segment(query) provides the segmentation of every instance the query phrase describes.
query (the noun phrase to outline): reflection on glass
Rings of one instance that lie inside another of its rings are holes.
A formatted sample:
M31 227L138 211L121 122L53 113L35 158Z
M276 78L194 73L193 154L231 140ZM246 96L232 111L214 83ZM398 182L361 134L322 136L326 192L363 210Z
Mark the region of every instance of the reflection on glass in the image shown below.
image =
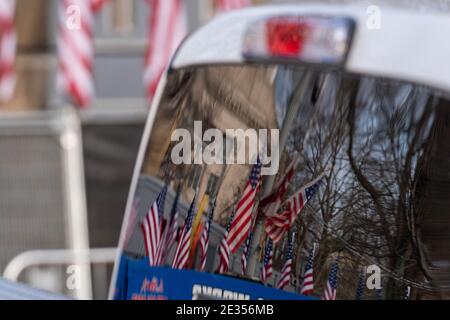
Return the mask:
M169 185L164 217L169 216L176 188L181 190L179 208L181 225L192 198L197 194L197 207L205 195L216 200L213 221L219 226L225 226L236 202L243 193L252 164L214 164L196 163L192 157L192 164L174 164L171 155L176 142L170 140L175 129L184 128L194 136L194 121L201 121L203 132L212 127L221 130L225 143L234 139L226 135L227 129L288 129L288 140L280 149L279 170L273 185L277 187L293 157L299 157L294 176L282 201L321 174L325 174L317 194L309 201L291 227L296 230L293 271L291 290L299 290L303 271L313 244L318 244L315 256L315 294L321 295L332 263L339 254L340 260L338 298L354 298L361 268L376 264L383 268L382 286L385 297L400 297L408 284L397 278L406 278L419 285L415 293L418 297L431 293L422 286L430 286L439 291L439 280L448 275L447 248L442 246L441 239L448 236L448 222L443 220L450 207L448 192L450 173L449 122L449 101L440 94L422 86L385 79L354 75L335 71L307 69L295 66L241 66L201 67L171 72L145 150L145 158L134 197L136 216L125 228L130 231L124 246L125 254L137 257L146 255L139 223L165 184ZM299 109L291 127L282 128L287 111L306 74L312 75L306 89L301 92ZM215 272L218 262L217 252L223 229L213 228L205 271ZM287 233L275 247L274 270L280 271L288 241ZM239 260L244 249L244 244L229 272L240 275ZM190 267L197 268L199 264L199 253L193 250ZM366 299L375 299L377 290L367 290ZM174 252L173 247L164 262L169 265ZM264 216L255 211L252 218L264 221ZM232 155L248 151L248 146L234 151ZM286 210L283 202L277 211L268 214L276 214ZM230 157L230 150L225 150L219 157ZM262 261L264 249L254 253ZM208 201L203 210L206 215L212 202ZM263 187L256 198L263 199ZM276 285L275 275L269 284ZM203 148L209 144L202 140ZM271 179L265 176L264 183Z

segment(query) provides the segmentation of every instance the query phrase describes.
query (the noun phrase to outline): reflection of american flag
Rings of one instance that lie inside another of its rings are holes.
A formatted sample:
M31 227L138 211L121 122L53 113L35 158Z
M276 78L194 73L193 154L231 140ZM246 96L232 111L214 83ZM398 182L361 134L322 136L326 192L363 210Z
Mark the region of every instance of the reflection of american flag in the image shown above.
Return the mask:
M16 44L17 40L14 28L14 17L16 0L2 0L0 3L0 101L9 101L13 96L16 79L14 71L14 63L16 52Z
M207 253L209 244L209 240L210 232L213 216L215 205L216 204L215 200L210 203L212 204L211 205L209 211L208 218L203 229L200 241L201 256L200 263L200 271L204 271L206 264Z
M143 233L146 252L149 259L149 266L155 266L159 264L159 258L158 249L160 245L161 237L160 216L158 208L158 202L162 201L160 197L165 196L163 190L158 196L157 200L153 203L148 212L141 224L141 229Z
M189 255L190 249L190 244L192 228L193 216L194 216L196 196L194 196L186 217L184 226L181 233L173 261L172 268L177 269L182 269L186 267L188 262Z
M259 156L255 165L253 165L249 178L243 193L242 197L237 204L236 213L231 225L227 239L228 244L231 252L234 253L238 250L239 246L244 242L248 235L251 225L253 209L256 195L259 189L260 182L261 164Z
M176 239L178 227L178 218L177 207L180 191L178 188L175 198L173 202L172 207L169 218L166 223L163 233L161 243L161 263L165 262L167 255Z
M330 270L329 275L326 286L323 299L326 300L336 300L337 284L337 277L338 271L339 257L337 257Z
M235 207L227 225L224 236L221 241L219 249L219 259L220 257L219 265L217 271L217 272L222 273L228 271L229 265L229 260L230 254L231 254L229 245L227 240L228 236L228 232L231 226L231 222L233 221L235 214Z
M263 264L261 271L261 281L265 284L272 274L273 270L272 266L273 250L273 243L272 239L268 238L266 245Z
M290 279L292 267L292 260L294 241L294 232L291 236L288 246L287 252L285 260L285 263L281 271L281 275L279 280L277 284L277 288L282 289L287 285L290 283Z
M286 208L282 213L267 218L265 222L265 229L270 238L277 244L282 238L285 232L288 231L306 204L317 192L321 182L323 175L320 176L301 188L284 203Z
M59 66L58 77L58 86L62 93L71 97L74 103L80 107L87 107L91 102L94 96L93 63L94 50L93 45L93 30L95 13L99 11L102 6L107 0L66 0L60 1L59 10L58 51L58 62ZM70 14L76 14L79 13L80 25L70 29L68 24L71 18ZM75 8L75 11L71 12L70 8Z
M278 243L282 238L285 233L289 229L289 225L288 222L290 218L288 217L292 214L289 212L289 208L285 209L282 213L266 219L265 224L265 229L269 237L276 243Z
M364 296L365 280L365 275L364 271L361 271L360 276L359 274L358 284L356 292L356 297L355 295L356 300L364 300Z
M265 215L270 216L276 214L286 193L289 185L293 178L298 161L298 157L296 155L287 168L283 177L275 186L273 189L274 191L268 196L262 199L259 204L259 210L265 213Z
M149 29L149 41L145 60L144 83L148 96L152 97L156 90L160 78L170 58L185 35L186 31L186 26L184 14L184 10L182 0L147 0L151 7L151 15L149 19L150 24Z
M251 5L251 1L249 0L216 0L216 9L221 12L223 12L237 9L249 6Z
M306 295L307 295L311 294L314 290L313 270L314 256L315 252L315 248L313 247L308 258L303 277L303 281L301 290L301 294Z

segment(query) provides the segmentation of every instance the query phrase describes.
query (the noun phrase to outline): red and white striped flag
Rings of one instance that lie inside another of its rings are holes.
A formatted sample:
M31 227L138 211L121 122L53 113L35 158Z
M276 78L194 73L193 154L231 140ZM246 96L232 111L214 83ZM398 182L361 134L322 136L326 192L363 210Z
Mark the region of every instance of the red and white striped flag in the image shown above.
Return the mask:
M292 268L292 260L294 243L295 237L295 233L292 233L290 238L289 241L286 255L285 260L285 262L281 271L281 275L279 280L277 284L277 288L280 289L284 289L284 287L290 283L290 280Z
M220 260L219 265L217 271L219 273L224 273L228 271L229 265L230 253L231 255L230 249L228 243L226 239L227 235L227 232L221 241L219 249L219 254Z
M58 29L58 63L59 67L57 79L58 87L62 94L71 98L74 104L82 108L88 107L91 103L95 95L94 81L93 76L93 61L94 57L93 38L93 30L95 15L108 0L59 0Z
M253 232L251 232L247 238L245 248L243 253L241 257L241 262L242 268L241 273L242 271L242 275L246 275L247 265L248 260L250 252L250 248L253 236Z
M206 264L207 252L209 244L209 232L210 226L209 222L206 222L206 224L203 228L202 234L200 240L200 249L201 251L200 256L200 271L204 271Z
M246 240L245 247L244 251L241 257L241 263L242 269L241 271L244 276L246 275L248 259L251 253L251 247L253 238L253 234L256 222L256 216L252 223L251 230Z
M176 240L178 228L178 214L177 210L180 193L180 187L178 187L172 206L170 215L168 220L166 221L164 231L162 232L161 247L161 264L164 264L171 249Z
M150 266L157 266L158 264L157 250L159 246L161 238L160 219L158 209L157 201L155 201L150 208L147 214L141 224L141 229L143 233L146 252L148 257Z
M14 70L14 64L16 53L16 44L17 40L14 25L14 19L16 0L2 0L0 3L0 102L6 102L12 99L14 92L16 82L16 78Z
M237 205L236 209L236 213L232 222L227 240L231 253L235 253L247 237L252 223L252 214L256 196L260 186L261 178L261 163L258 156L256 164L253 165L250 175L242 196Z
M251 0L216 0L216 10L220 12L224 12L228 11L242 8L246 7L251 6Z
M162 260L161 258L162 263L167 263L168 256L173 246L176 242L177 238L179 234L180 228L178 221L179 213L176 211L173 217L174 218L169 219L166 224L165 231L163 234L164 247L162 248L165 248L162 254Z
M283 237L284 233L288 231L306 204L317 192L324 174L321 174L320 176L298 190L295 194L285 201L285 209L282 213L267 218L265 222L265 229L270 238L277 244Z
M313 293L314 289L314 282L313 271L314 257L316 244L314 244L313 249L312 249L308 258L307 264L306 264L303 277L303 281L301 290L301 294L306 295Z
M264 283L268 282L267 281L271 276L273 272L273 243L272 239L268 238L266 244L265 252L264 256L263 265L261 269L261 281Z
M200 257L200 271L204 271L205 270L207 255L209 244L210 231L214 212L214 209L216 204L215 200L211 202L211 203L207 220L205 225L203 229L200 241L201 256Z
M172 265L172 268L177 269L183 269L187 267L189 258L191 238L193 217L195 209L196 195L195 195L192 201L186 217L184 226L182 230L181 235L177 247Z
M291 214L289 206L280 214L275 215L266 219L265 224L265 229L268 235L274 242L276 245L280 241L285 233L290 228L289 223Z
M228 223L226 227L225 232L220 244L219 249L219 264L218 268L216 272L220 273L224 273L228 271L229 265L229 261L231 253L228 241L229 229L231 228L231 224L234 218L236 213L236 209L234 207L232 213L232 214L229 219Z
M160 79L172 55L186 34L186 18L182 0L146 0L150 6L149 31L148 36L149 40L145 60L144 85L149 98L153 97Z
M123 247L126 247L132 236L134 232L137 225L137 221L140 204L140 200L139 198L135 198L132 205L129 215L129 217L125 233Z
M164 218L165 202L166 197L168 188L168 184L165 184L158 197L156 201L158 210L159 218L160 219L159 224L160 236L160 240L157 247L156 254L156 265L161 265L163 261L162 260L165 247L164 246L164 239L163 230L164 232L166 226L166 222Z

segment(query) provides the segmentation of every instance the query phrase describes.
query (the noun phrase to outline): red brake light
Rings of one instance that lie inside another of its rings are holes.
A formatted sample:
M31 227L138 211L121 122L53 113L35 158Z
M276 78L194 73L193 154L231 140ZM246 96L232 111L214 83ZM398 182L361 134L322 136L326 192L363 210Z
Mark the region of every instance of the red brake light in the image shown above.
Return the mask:
M343 62L348 52L353 31L354 26L353 21L347 18L338 17L292 16L283 16L279 17L271 17L257 21L249 27L245 36L243 47L243 55L248 59L263 59L270 60L271 58L282 59L293 59L305 62L314 63L339 64Z

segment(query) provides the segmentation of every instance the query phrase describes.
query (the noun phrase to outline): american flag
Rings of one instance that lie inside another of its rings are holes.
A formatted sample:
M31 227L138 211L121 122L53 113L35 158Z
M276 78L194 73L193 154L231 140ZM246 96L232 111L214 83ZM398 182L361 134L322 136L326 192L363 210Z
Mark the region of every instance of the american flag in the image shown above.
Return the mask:
M216 10L221 11L219 12L224 12L241 8L246 7L251 5L251 0L216 0Z
M150 98L154 96L158 83L168 63L170 58L186 34L186 25L185 12L182 0L146 0L150 7L149 29L148 36L149 38L147 51L145 57L144 85L146 89L147 94Z
M292 233L289 242L285 259L285 262L283 267L281 271L281 275L279 280L277 284L277 288L280 289L284 289L284 287L290 283L290 280L292 268L292 260L294 243L295 237L295 233Z
M172 266L172 268L177 269L182 269L186 268L188 261L190 250L190 244L193 218L195 210L196 195L195 194L191 204L186 217L184 226L182 230L176 250Z
M162 235L161 246L161 264L165 262L168 254L172 246L176 239L178 227L178 221L177 223L178 217L177 208L180 192L180 187L178 187L174 201L171 210L170 215L165 225L164 230Z
M276 214L287 191L289 185L293 178L295 173L295 169L298 163L298 158L296 155L294 158L286 169L285 173L282 179L277 183L273 189L274 191L268 196L262 199L259 204L259 210L267 216L271 216Z
M242 271L242 275L245 275L246 273L247 268L247 264L250 252L250 248L253 236L253 232L251 232L248 237L246 241L245 248L243 253L241 257Z
M145 247L147 256L148 256L150 266L156 266L159 264L158 249L160 244L161 238L160 217L158 209L158 202L160 202L162 196L165 196L163 190L158 196L157 200L152 204L143 220L141 224L141 229L143 233Z
M159 220L159 227L161 235L161 240L158 245L156 253L156 262L155 260L156 265L161 265L163 261L162 262L164 247L163 234L164 226L165 228L164 221L165 223L164 217L165 201L167 193L168 188L168 184L165 184L158 197L156 201L158 210Z
M376 300L383 300L383 292L381 287L380 289L376 289Z
M201 258L200 261L200 271L204 271L205 270L207 255L209 244L210 231L216 202L214 199L211 203L207 220L205 225L203 229L200 241Z
M365 279L365 272L362 270L360 273L358 281L358 284L355 297L356 300L364 300Z
M11 100L14 93L16 78L14 71L14 64L16 53L16 45L17 39L14 24L14 19L16 0L2 0L0 3L0 101L5 102Z
M231 252L235 253L248 236L252 221L252 214L256 196L259 189L261 178L260 174L261 172L261 163L258 156L257 161L253 166L241 199L237 202L236 213L231 225L227 239L228 244Z
M261 281L264 283L268 282L267 281L271 276L273 272L272 264L273 252L273 243L272 239L268 238L266 244L263 265L261 269Z
M95 15L108 0L65 0L59 1L58 28L58 63L59 67L58 74L58 87L62 94L70 97L78 107L86 107L90 105L94 96L93 63L94 56L93 39L93 28ZM77 21L76 14L79 14L80 25L70 25L70 21Z
M323 301L324 300L336 300L337 287L338 275L339 265L338 267L339 261L339 256L338 256L332 266L330 270L324 293Z
M321 181L323 177L323 174L320 176L301 188L284 203L285 209L282 213L267 218L265 222L265 229L270 238L276 243L277 243L281 240L283 236L291 227L308 201L316 194L320 186Z
M249 234L246 241L244 251L241 257L242 275L246 275L247 265L249 256L251 252L251 246L253 238L253 230L254 230L257 217L254 218L253 221L251 229L252 230Z
M271 217L266 218L266 220L264 224L266 232L270 238L274 241L275 244L279 242L283 237L285 233L289 230L290 224L289 226L290 217L292 214L290 211L290 207L287 207L281 214L277 214Z
M314 292L314 287L313 267L314 263L315 245L316 244L314 244L313 248L312 248L308 258L307 263L304 270L302 287L300 293L304 295L308 295Z
M228 233L231 226L231 222L232 222L236 213L235 207L234 209L226 227L224 236L221 241L219 249L219 265L217 271L219 273L224 273L228 271L229 265L229 260L231 252L230 249L228 242Z

